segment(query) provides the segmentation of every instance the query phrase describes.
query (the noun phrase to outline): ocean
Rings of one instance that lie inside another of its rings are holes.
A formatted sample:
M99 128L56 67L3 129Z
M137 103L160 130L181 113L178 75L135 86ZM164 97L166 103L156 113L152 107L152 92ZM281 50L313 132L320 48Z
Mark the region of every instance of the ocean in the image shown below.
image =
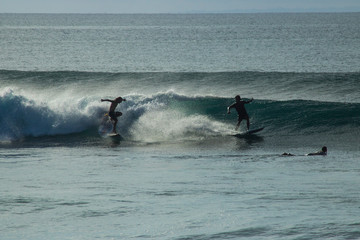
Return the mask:
M237 239L360 239L360 73L360 13L261 13L255 14L0 14L0 239L63 239L165 239L178 240ZM235 131L237 116L235 109L227 115L227 108L238 94L245 100L254 99L246 108L250 118L250 129L265 127L262 131L250 136L234 137L235 133L246 132L246 121ZM106 114L111 104L100 99L113 99L120 96L126 99L115 110L123 112L116 127L121 139L108 138L102 132L112 130ZM324 145L328 148L328 156L309 156L305 154L319 151ZM284 151L295 156L283 156Z

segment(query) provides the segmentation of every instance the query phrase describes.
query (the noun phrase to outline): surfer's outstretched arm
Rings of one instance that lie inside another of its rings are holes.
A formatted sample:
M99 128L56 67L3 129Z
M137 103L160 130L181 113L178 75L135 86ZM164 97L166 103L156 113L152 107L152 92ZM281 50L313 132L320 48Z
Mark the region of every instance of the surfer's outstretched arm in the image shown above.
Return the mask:
M106 101L113 103L116 102L116 103L120 103L124 101L126 101L126 99L121 97L119 97L113 100L109 99L101 99L101 102Z
M107 101L110 102L115 102L113 100L107 99L101 99L101 102Z

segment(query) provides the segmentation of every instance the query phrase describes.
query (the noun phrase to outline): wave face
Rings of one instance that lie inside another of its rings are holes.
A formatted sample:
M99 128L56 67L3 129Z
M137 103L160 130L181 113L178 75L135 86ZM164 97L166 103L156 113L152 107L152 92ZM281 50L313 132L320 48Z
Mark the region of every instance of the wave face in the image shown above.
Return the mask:
M284 72L171 72L129 72L124 73L57 71L49 72L0 70L0 88L8 87L31 90L45 96L45 92L51 92L51 96L64 92L70 95L89 96L105 95L110 96L134 94L150 95L171 90L177 93L188 96L215 96L231 98L237 94L267 100L309 100L335 102L348 102L360 103L360 72L340 73L306 73Z
M0 141L11 141L27 137L54 136L70 134L86 134L86 136L98 136L98 130L110 103L101 103L100 99L121 96L126 97L127 101L120 104L116 110L123 112L123 116L119 118L118 131L127 138L138 141L173 141L225 136L233 133L237 118L235 111L228 115L225 108L233 102L233 95L240 93L245 98L255 97L255 101L246 106L253 128L265 126L264 135L275 132L280 136L288 135L297 136L316 134L351 134L357 141L360 129L359 73L336 74L294 73L227 72L223 73L100 73L78 72L34 72L0 71L1 84L0 101ZM243 130L246 124L242 123Z

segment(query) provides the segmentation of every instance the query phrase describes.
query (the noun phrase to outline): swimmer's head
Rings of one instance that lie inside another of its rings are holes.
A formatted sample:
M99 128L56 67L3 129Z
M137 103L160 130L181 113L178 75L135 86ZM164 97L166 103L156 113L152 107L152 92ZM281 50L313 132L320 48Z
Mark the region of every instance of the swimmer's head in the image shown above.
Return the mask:
M327 152L327 147L325 146L322 147L322 152L326 152L325 153Z

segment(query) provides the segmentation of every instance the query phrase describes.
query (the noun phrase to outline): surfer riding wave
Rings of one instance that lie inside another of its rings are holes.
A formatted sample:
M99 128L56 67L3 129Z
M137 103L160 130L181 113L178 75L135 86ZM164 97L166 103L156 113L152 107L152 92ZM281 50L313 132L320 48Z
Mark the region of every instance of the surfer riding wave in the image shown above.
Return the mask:
M245 104L247 104L253 101L253 97L251 100L247 101L242 100L239 94L235 98L236 102L231 105L226 109L228 110L227 112L228 114L232 113L230 111L231 108L235 108L238 114L238 122L235 129L236 130L238 129L243 119L246 119L247 123L247 129L248 131L250 127L250 123L248 114L245 108Z
M116 134L116 127L118 120L117 118L123 115L122 114L121 112L115 112L115 110L119 103L120 103L127 100L121 97L119 97L115 99L114 100L106 99L101 99L101 103L102 102L106 101L111 102L111 103L108 114L113 123L113 130L112 132Z

